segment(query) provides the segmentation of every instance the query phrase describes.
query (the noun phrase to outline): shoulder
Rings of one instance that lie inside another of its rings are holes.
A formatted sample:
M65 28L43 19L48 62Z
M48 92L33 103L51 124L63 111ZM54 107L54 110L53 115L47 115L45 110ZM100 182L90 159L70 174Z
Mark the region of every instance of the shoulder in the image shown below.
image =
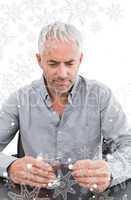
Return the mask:
M39 80L35 80L28 84L22 87L21 87L15 91L10 94L9 95L5 100L3 103L3 104L7 103L5 104L17 104L23 100L27 99L25 100L27 100L31 97L30 96L34 95L32 96L35 97L37 93L37 90L39 90L41 86L42 82L41 84L42 80L40 78Z
M18 89L15 93L20 96L25 94L29 94L27 95L34 93L38 90L40 89L42 80L40 79L36 80L34 80L30 83Z
M116 100L110 88L106 85L99 81L95 80L90 80L83 77L80 77L81 81L80 80L81 84L81 88L85 88L83 93L84 97L86 93L87 100L92 104L94 101L95 103L95 104L99 105L99 107L101 110L111 103L111 101L114 102L116 102Z
M88 94L92 93L96 94L100 96L110 96L112 92L110 88L105 84L99 81L95 80L91 80L86 78L82 76L80 76L80 81L81 87L84 87L88 93Z

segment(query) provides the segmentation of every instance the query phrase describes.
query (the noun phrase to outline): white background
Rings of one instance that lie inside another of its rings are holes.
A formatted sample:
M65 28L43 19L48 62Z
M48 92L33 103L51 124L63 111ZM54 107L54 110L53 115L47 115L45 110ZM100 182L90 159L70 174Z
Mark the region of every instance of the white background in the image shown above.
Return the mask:
M83 63L80 68L80 74L81 74L90 79L95 79L104 83L110 87L122 105L127 115L129 123L131 124L131 76L130 72L131 62L131 29L130 25L131 13L131 0L80 0L82 1L74 0L71 1L67 0L31 0L0 0L0 105L8 95L20 87L40 77L41 73L35 58L35 54L37 51L37 41L39 32L42 26L48 23L58 20L69 22L77 26L77 28L81 30L83 36L84 44L83 50L84 52L84 58ZM15 153L16 149L16 139L4 151L8 154Z

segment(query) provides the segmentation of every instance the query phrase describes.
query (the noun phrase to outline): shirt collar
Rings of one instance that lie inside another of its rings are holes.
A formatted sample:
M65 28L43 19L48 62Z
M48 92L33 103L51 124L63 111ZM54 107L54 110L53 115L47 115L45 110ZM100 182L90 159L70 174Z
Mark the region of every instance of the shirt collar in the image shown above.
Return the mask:
M47 105L50 107L52 104L49 94L47 90L43 75L42 76L40 80L40 87L41 91L40 89L41 93L41 94L43 98L45 102L46 100ZM72 88L68 96L68 102L72 104L73 103L73 99L75 96L78 90L80 80L80 76L78 75L77 75L73 86L72 87Z
M69 94L71 96L72 100L76 94L76 93L78 90L80 78L79 75L77 75L73 86Z
M44 101L47 97L48 96L49 96L45 83L43 75L42 74L40 81L40 86L43 98L44 98Z

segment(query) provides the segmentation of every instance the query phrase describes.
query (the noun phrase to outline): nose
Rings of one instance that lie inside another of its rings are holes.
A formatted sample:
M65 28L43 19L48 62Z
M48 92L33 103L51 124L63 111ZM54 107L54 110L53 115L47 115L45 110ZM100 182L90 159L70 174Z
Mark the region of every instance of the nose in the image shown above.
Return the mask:
M67 73L67 68L64 63L60 63L59 68L58 66L58 71L57 72L59 77L61 77L63 79L67 78L68 72Z

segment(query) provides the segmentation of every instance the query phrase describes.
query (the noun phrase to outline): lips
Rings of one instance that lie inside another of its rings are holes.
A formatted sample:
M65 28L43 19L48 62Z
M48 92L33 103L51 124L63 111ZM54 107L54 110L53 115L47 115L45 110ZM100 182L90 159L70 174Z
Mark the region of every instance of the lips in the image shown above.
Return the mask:
M67 85L69 84L69 81L65 80L67 81L55 81L56 85L64 85L62 86Z

